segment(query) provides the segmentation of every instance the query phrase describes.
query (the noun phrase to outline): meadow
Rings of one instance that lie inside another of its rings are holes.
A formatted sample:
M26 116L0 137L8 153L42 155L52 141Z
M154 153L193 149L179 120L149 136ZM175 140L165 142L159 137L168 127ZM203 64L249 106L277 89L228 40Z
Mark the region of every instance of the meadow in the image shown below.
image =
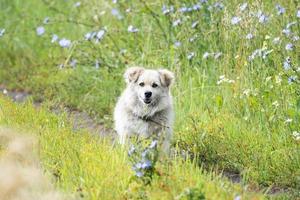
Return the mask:
M4 95L0 97L0 125L12 128L17 132L27 132L37 137L39 144L39 158L45 173L50 177L57 188L75 198L98 199L294 199L300 198L300 7L299 1L270 0L229 1L157 0L150 1L140 0L84 0L80 1L38 0L1 0L0 5L0 85L8 91L26 91L31 97L28 102L20 104L13 103ZM117 145L112 145L110 139L97 137L85 130L74 131L70 121L64 113L56 115L51 112L52 107L63 107L86 112L98 122L109 128L113 128L112 113L117 97L124 87L123 74L128 66L142 66L150 68L167 68L175 73L176 79L172 88L176 117L172 147L176 153L166 162L157 162L151 184L147 185L140 183L130 165L127 153ZM240 180L236 184L221 174L237 175ZM35 109L32 102L42 102L41 108ZM0 156L4 148L0 146Z

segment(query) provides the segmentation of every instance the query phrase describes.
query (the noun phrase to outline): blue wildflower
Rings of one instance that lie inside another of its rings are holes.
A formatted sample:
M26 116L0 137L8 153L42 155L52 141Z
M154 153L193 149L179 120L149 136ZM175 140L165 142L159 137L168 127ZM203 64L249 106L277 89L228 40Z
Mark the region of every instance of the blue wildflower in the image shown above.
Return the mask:
M298 10L296 15L299 19L300 17L300 10Z
M120 20L124 18L123 17L119 11L118 9L114 8L111 10L111 14L116 17L116 18Z
M174 6L167 7L166 5L163 5L162 9L162 13L165 15L166 15L174 11Z
M289 57L287 57L284 62L283 65L283 66L285 70L289 70L291 67L291 58Z
M74 68L75 68L77 64L77 60L76 59L72 59L70 62L70 66Z
M285 49L289 51L292 51L294 47L295 46L291 43L287 43L289 44L286 44Z
M260 23L266 23L269 19L269 17L264 14L260 9L257 14L258 19Z
M181 42L180 41L176 41L174 44L175 47L180 47L181 46Z
M144 176L144 173L140 171L136 171L135 175L138 177L140 177Z
M296 75L292 75L294 76L290 76L288 79L288 83L291 84L296 81L297 77Z
M277 14L280 15L284 14L285 12L285 8L278 4L275 5L277 6L275 6L277 10Z
M181 7L181 9L180 7L178 11L182 13L189 11L188 10L188 8L186 7Z
M236 16L231 19L231 24L234 25L238 24L241 20L241 18L240 17L236 17Z
M139 29L134 27L131 25L127 27L129 28L127 29L129 33L130 32L135 33L139 31Z
M4 34L6 30L4 29L0 29L0 36L1 38Z
M69 48L71 45L71 41L67 39L64 38L59 41L59 45L63 48Z
M220 10L222 10L224 8L224 4L221 2L216 2L214 5L214 7Z
M287 28L286 28L282 30L282 34L283 33L287 36L289 36L291 34L291 30Z
M92 38L92 34L93 33L89 32L84 35L86 41L87 40L91 40Z
M42 36L45 32L45 28L42 26L40 26L36 28L36 32L38 36Z
M254 38L252 37L254 37L252 33L248 33L246 36L246 39L250 40Z
M141 168L144 169L148 169L152 167L152 162L149 160L145 160L145 161L141 163Z
M198 4L193 5L192 9L193 7L193 11L194 9L196 11L201 9L202 6L198 3Z
M58 40L58 36L55 34L52 35L51 43L53 43L57 41Z

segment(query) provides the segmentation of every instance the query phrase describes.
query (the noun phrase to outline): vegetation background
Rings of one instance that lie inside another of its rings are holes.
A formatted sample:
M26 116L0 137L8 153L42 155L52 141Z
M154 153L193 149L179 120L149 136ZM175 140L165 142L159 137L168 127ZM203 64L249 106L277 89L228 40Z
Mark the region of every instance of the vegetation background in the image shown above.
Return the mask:
M38 138L41 164L46 174L53 178L53 183L61 190L81 198L94 199L254 199L295 199L300 198L300 52L300 3L296 0L285 1L257 0L242 1L236 0L221 1L191 0L112 0L78 0L0 0L0 84L4 95L0 97L0 124L32 133ZM50 113L53 107L64 107L85 112L108 128L112 128L112 111L118 96L124 87L122 75L126 67L136 65L151 68L168 68L176 73L176 82L172 89L176 113L176 120L173 144L176 154L169 162L157 163L157 171L150 185L145 186L136 180L125 152L117 147L112 147L111 142L85 130L74 130L65 112L57 115ZM31 94L27 103L17 105L4 98L7 91L21 91ZM238 183L233 183L221 173L240 177ZM43 102L39 109L33 109L32 102ZM0 153L5 152L5 148L1 144Z

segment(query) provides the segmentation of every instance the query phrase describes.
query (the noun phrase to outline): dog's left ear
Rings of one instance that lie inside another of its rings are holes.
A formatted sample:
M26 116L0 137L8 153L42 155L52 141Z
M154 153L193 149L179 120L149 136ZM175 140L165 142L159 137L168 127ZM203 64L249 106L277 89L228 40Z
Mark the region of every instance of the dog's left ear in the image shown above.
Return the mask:
M174 79L174 75L171 71L164 69L159 69L158 71L160 75L160 79L163 86L168 87L172 84Z

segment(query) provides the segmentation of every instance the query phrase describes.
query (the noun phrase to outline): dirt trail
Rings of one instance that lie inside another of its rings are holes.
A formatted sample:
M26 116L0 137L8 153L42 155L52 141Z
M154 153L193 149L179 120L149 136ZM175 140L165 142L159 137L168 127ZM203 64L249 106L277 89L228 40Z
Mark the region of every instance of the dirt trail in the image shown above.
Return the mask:
M83 111L73 110L69 108L65 107L64 108L60 108L56 107L58 108L53 108L51 111L56 114L67 113L67 118L71 121L73 128L74 132L81 129L85 129L92 133L93 133L102 137L107 136L113 137L114 133L115 132L111 129L105 127L104 124L96 122L96 121L85 112ZM9 91L5 89L5 87L0 85L0 93L1 93L11 98L14 102L19 103L23 103L27 101L30 96L30 94L24 91ZM33 103L36 108L40 108L41 102L35 102Z

